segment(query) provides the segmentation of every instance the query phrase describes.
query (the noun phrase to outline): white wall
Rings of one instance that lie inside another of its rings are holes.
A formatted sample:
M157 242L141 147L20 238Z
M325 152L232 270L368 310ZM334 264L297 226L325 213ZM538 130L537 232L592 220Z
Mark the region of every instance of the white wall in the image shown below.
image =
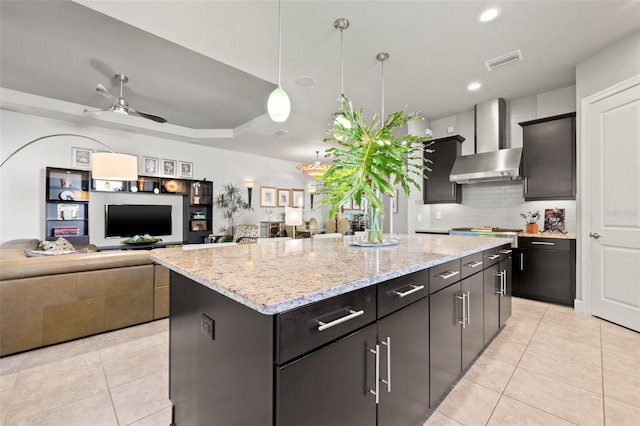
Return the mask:
M2 110L0 114L0 156L3 160L12 152L33 139L55 133L76 133L97 139L119 152L141 156L142 155L194 162L194 179L207 179L214 182L214 193L218 192L223 184L233 183L244 189L244 179L250 177L256 181L252 199L255 211L245 212L236 223L257 223L268 218L265 209L259 208L259 189L261 185L282 188L305 188L305 218L310 218L308 185L313 181L297 170L294 163L280 160L136 134L129 132L100 128ZM85 139L56 137L40 141L26 148L6 163L0 171L0 242L21 238L44 238L45 170L46 166L72 168L72 146L95 150L105 150L99 144ZM103 194L91 193L90 210L91 240L103 244L104 228L100 226L100 215L104 215L104 203L112 199L113 193L105 199ZM227 223L214 212L214 231ZM138 203L140 194L118 194L133 203ZM324 220L316 197L313 214L316 218ZM284 209L274 209L274 220Z
M415 230L448 229L453 227L476 226L497 226L505 228L522 229L525 223L519 214L524 212L540 210L542 217L546 208L566 208L566 231L576 233L576 201L564 201L525 202L522 193L522 182L507 182L470 184L462 185L462 204L423 205L420 197L416 197L414 210ZM559 89L506 101L506 114L507 124L506 147L511 148L522 146L522 127L517 123L575 111L575 85ZM474 112L470 110L452 116L431 121L430 125L434 132L434 139L449 135L447 127L454 126L454 134L458 134L466 138L462 145L462 155L474 154ZM436 212L440 213L442 219L436 219ZM542 226L542 219L538 224Z

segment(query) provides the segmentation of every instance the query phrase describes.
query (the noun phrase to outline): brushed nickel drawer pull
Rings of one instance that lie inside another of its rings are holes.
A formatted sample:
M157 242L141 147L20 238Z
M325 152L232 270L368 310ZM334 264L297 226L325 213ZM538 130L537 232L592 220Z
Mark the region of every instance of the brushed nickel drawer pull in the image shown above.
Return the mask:
M400 298L402 298L419 291L424 289L425 287L424 285L420 285L418 286L414 285L410 285L411 289L405 292L401 292L397 290L392 291L392 293L396 295Z
M444 279L448 279L459 274L459 271L448 271L445 273L443 273L435 275L437 277Z
M510 249L504 249L500 250L500 253L503 254L511 254L512 252L512 250Z
M471 262L464 265L462 266L473 268L475 268L479 266L483 265L483 262Z
M375 355L375 390L369 389L369 393L375 396L375 403L379 405L380 385L380 345L376 343L375 349L369 349L369 352Z
M494 260L499 258L500 257L499 254L494 254L496 255L489 255L488 254L487 259Z
M343 317L337 319L328 323L325 323L321 321L318 321L319 326L318 327L318 331L323 331L330 328L350 320L360 316L364 315L364 310L357 311L349 310L349 314Z
M533 245L542 245L553 246L556 244L552 242L546 242L534 241L530 243Z

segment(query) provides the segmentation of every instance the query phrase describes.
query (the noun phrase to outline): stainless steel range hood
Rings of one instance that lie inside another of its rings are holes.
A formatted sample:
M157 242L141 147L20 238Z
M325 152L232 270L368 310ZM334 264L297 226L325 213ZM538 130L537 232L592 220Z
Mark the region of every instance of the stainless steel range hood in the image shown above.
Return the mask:
M450 175L450 181L461 184L497 181L520 179L520 165L522 153L522 148L515 148L505 149L506 117L506 105L504 99L495 99L475 105L475 150L476 154L458 157L455 162Z

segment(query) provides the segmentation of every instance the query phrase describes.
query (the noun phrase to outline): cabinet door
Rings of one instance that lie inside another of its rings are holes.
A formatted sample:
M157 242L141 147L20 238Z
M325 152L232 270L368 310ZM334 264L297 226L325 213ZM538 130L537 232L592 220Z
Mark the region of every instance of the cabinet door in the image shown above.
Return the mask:
M484 345L484 340L483 336L484 330L484 319L483 314L484 306L483 301L484 297L483 282L483 273L477 273L461 281L461 290L465 297L464 303L466 303L465 315L468 320L462 331L462 369L465 369L482 349Z
M381 343L380 372L381 379L380 388L380 403L378 409L378 426L416 425L428 409L429 401L429 298L424 298L380 320L378 324L378 338Z
M425 162L425 166L430 167L431 171L424 172L427 177L423 180L423 200L424 204L450 203L461 203L462 198L461 185L450 182L449 178L456 159L461 153L461 142L465 140L462 136L453 136L435 140L428 148L435 151L431 153L425 153L425 159L429 159L434 163L429 163Z
M461 302L460 284L458 283L445 288L430 296L430 407L434 406L455 380L461 371L461 334L459 321L461 321Z
M338 425L370 426L376 424L376 399L368 390L375 389L375 355L370 352L376 345L376 323L339 340L283 367L277 367L276 414L276 426L315 426Z
M524 189L524 200L575 199L576 191L576 156L575 113L522 123L523 128L523 174L525 178Z
M483 276L484 298L484 308L483 312L484 316L484 344L486 345L499 330L500 291L500 281L499 264L495 264L484 270Z
M519 295L543 301L572 305L573 301L571 289L571 267L570 252L545 248L533 249L521 248L519 279Z
M500 297L500 306L499 313L500 327L504 326L507 320L511 315L513 284L512 259L510 255L508 258L500 262L500 271L505 275L505 292Z

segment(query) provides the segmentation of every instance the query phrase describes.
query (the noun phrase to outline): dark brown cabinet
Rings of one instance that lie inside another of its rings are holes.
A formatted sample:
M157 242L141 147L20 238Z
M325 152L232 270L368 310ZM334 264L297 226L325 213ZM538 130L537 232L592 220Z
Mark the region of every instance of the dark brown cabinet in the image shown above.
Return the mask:
M462 199L461 185L449 181L450 174L456 159L461 153L461 143L466 139L461 136L453 136L431 140L432 144L425 147L424 160L425 167L429 167L431 171L425 170L425 177L423 180L423 200L424 204L454 203L461 203ZM427 147L435 152L430 153L426 152ZM428 163L426 159L430 159L433 163Z
M213 196L213 182L209 181L189 181L188 195L185 198L186 203L184 223L187 228L184 233L187 243L203 243L206 237L212 232Z
M498 248L485 251L484 256L485 266L489 265L484 271L484 344L487 345L511 315L511 308L513 289L512 256L512 250L509 245L505 245Z
M541 119L519 123L523 130L523 146L522 169L524 184L523 192L525 200L543 200L576 199L576 147L575 112Z
M515 294L520 297L573 306L576 286L575 269L576 262L575 251L575 239L570 239L519 237L518 242L518 261L515 262L518 269L518 283Z
M53 240L62 237L74 244L89 244L89 219L88 212L90 175L90 171L47 167L46 172L45 228L46 240Z

